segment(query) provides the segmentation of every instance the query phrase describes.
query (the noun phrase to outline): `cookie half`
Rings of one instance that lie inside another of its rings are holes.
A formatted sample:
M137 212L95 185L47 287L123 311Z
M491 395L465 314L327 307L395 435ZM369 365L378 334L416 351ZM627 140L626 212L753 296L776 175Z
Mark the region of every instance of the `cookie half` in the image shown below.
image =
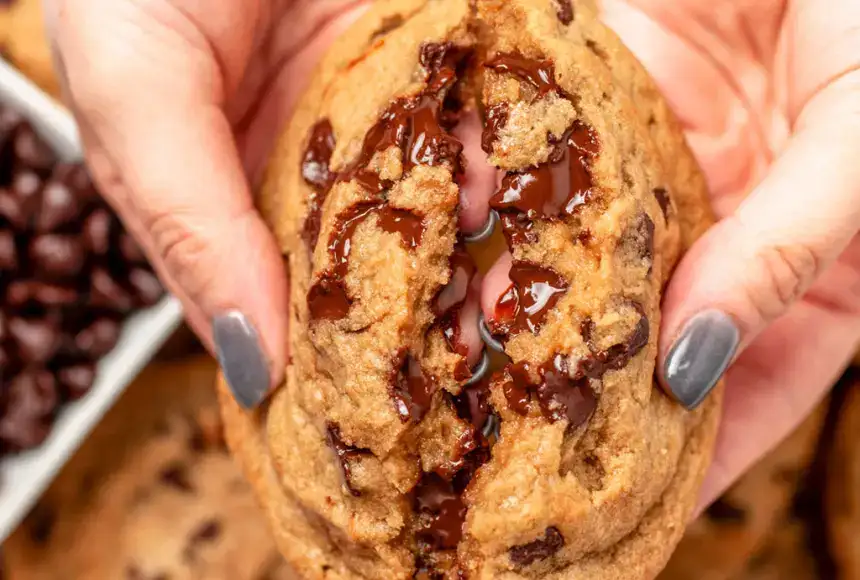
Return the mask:
M285 557L308 578L555 578L653 578L663 566L685 527L712 450L720 397L719 390L692 413L665 396L654 381L661 291L682 252L712 223L705 185L673 116L641 66L598 20L592 4L552 0L402 0L376 3L332 48L318 68L274 155L259 207L279 239L290 274L290 360L285 382L260 410L242 411L222 384L222 405L229 443L261 497ZM504 173L493 202L513 257L512 282L492 326L505 348L506 364L487 380L473 381L455 314L474 271L457 230L459 186L466 160L452 131L469 110L481 111L488 161Z

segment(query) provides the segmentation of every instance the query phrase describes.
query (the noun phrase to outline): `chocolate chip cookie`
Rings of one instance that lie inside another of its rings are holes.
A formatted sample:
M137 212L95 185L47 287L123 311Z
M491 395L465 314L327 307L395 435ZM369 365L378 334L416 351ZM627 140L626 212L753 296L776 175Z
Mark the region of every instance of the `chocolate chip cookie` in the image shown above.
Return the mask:
M860 370L851 368L845 376L846 393L840 412L829 457L828 475L826 494L826 510L828 529L828 538L833 559L841 578L848 580L860 579Z
M195 362L165 364L146 370L99 425L16 532L3 544L7 576L16 580L86 579L91 580L217 579L232 580L297 580L278 552L250 488L224 447L214 387L216 365L206 358Z
M771 534L749 561L742 572L733 578L739 580L816 580L821 578L808 542L809 531L800 519L790 518L784 521L780 521ZM696 574L688 578L700 578Z
M711 221L704 183L673 116L640 65L599 21L592 3L561 0L397 0L376 3L332 48L318 68L272 160L259 207L278 237L291 275L289 363L285 382L260 409L245 412L222 387L228 441L262 499L284 555L307 578L439 579L542 578L638 579L655 577L682 534L709 460L716 427L719 390L694 412L685 411L654 384L661 290L680 255ZM470 353L458 317L474 269L457 228L459 188L467 162L454 131L463 114L476 108L483 115L483 149L503 175L491 202L513 257L510 288L498 305L492 330L504 347L506 362L491 378L476 380L466 361Z
M815 454L827 411L827 403L822 403L809 418L775 449L750 470L729 490L690 525L663 573L658 577L662 580L726 580L737 577L745 569L752 566L751 560L771 542L770 537L787 517L798 488Z
M26 76L48 93L55 97L59 96L59 86L54 72L50 47L45 34L40 0L2 0L0 4L0 56L8 60Z

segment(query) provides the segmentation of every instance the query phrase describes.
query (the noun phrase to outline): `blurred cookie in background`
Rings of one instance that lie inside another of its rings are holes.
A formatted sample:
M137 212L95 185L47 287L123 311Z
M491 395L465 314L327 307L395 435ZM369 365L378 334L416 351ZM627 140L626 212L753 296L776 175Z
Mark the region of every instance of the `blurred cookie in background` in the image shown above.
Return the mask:
M829 454L825 501L828 540L832 559L840 579L847 580L860 580L860 369L855 368L849 370L843 379L842 388L846 389L845 398L841 406L833 438L833 445Z
M827 410L826 402L819 405L815 411L794 433L749 471L731 488L688 527L684 537L663 573L659 576L659 580L714 580L733 579L750 572L748 566L754 556L771 543L770 534L789 512L796 493L815 454Z
M54 72L50 46L45 35L41 4L41 0L0 0L0 54L45 91L55 97L59 97L60 89Z
M186 361L151 365L124 395L64 469L29 516L3 546L7 580L55 580L77 578L92 580L138 579L205 580L296 580L277 551L254 496L224 447L214 388L216 364L205 356Z
M808 545L809 531L802 520L793 516L777 524L765 542L751 558L742 572L737 576L735 580L815 580L820 577L815 559Z

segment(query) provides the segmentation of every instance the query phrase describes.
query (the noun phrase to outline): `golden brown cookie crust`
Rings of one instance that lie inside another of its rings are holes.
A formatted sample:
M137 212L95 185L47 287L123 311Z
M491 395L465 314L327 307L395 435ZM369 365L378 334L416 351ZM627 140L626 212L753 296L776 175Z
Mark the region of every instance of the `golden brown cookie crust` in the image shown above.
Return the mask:
M298 580L279 554L252 491L224 447L215 389L216 365L208 356L177 363L157 364L147 369L112 409L62 471L35 508L4 545L3 555L6 577L22 580L153 578L228 580Z
M385 204L424 216L421 242L412 247L376 217L366 218L351 234L355 249L343 282L352 301L345 313L329 318L313 315L306 298L338 264L328 246L343 230L350 207L377 199L357 178L337 178L321 205L319 241L307 250L307 218L316 192L300 171L311 135L326 121L335 139L329 165L339 175L351 175L365 138L392 104L425 95L436 74L423 64L424 47L435 44L472 49L480 63L504 54L552 62L554 88L542 93L502 66L466 74L476 89L460 99L481 101L482 110L504 103L512 114L492 142L491 162L514 172L548 161L553 152L528 121L544 123L544 133L558 139L571 123L583 123L600 147L588 165L597 200L566 221L535 221L539 241L515 245L514 257L557 273L574 289L559 299L536 333L520 333L506 341L513 363L538 365L557 352L588 358L638 332L641 341L617 367L610 365L585 386L597 395L590 419L580 425L553 396L513 409L500 374L490 389L490 399L501 418L501 435L463 497L468 508L461 543L436 559L453 558L468 578L653 578L663 566L685 526L710 457L718 416L720 390L690 414L664 396L653 382L661 289L679 256L711 222L704 183L677 124L641 66L598 21L592 5L578 4L568 25L556 0L479 1L379 1L336 43L320 65L276 151L260 201L261 212L277 234L291 273L290 363L285 381L262 410L244 412L221 386L228 440L265 505L283 554L309 578L411 578L416 568L415 519L410 492L431 471L447 468L449 439L466 426L443 401L462 395L462 384L450 379L457 357L443 352L431 327L433 296L449 282L448 258L456 246L456 164L450 160L405 171L398 151L379 151L365 164L380 179L393 181ZM399 417L388 390L392 355L404 347L425 368L439 369L440 388L420 421ZM352 458L346 481L335 452L338 447Z

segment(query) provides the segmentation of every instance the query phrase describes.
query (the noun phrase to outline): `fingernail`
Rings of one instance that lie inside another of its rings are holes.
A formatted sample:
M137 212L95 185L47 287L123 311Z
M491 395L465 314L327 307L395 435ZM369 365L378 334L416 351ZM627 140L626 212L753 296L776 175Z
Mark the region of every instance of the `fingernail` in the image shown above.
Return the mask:
M691 410L697 407L714 387L731 362L737 350L739 342L739 331L731 317L719 310L707 310L696 315L687 322L678 338L670 349L664 365L664 378L673 395L682 405Z
M258 333L246 316L238 311L230 311L212 318L213 338L218 362L235 399L244 409L253 409L266 397L270 387L270 374L268 362L262 348Z

